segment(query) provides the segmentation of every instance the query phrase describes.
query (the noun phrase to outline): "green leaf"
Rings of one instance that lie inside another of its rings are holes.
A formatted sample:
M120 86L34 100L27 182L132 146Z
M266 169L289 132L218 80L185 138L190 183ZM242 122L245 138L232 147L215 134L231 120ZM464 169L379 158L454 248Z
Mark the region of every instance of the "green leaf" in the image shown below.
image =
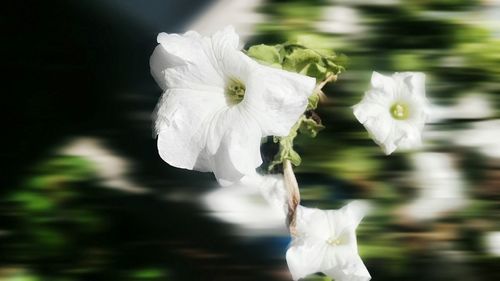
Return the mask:
M311 64L315 64L321 62L321 56L316 52L312 50L308 49L294 49L292 53L288 55L284 58L283 67L286 70L306 74L308 66Z
M18 193L13 196L13 200L18 203L22 204L25 209L31 212L39 212L48 211L54 207L53 202L47 196L39 195L33 192L28 192L24 191Z
M145 269L139 270L133 273L132 276L137 279L142 280L158 280L165 276L164 272L162 270L154 268L147 268Z
M311 110L316 109L320 98L320 96L318 92L315 92L309 96L308 99L308 103L307 110Z
M327 74L327 68L318 63L311 63L307 68L306 75L317 79L317 81L321 81L325 79Z
M297 135L297 131L300 125L301 119L294 125L290 131L289 135L285 137L273 137L274 142L279 143L279 148L278 152L274 157L267 170L272 170L275 166L281 164L286 159L290 160L295 166L300 165L301 161L301 157L293 148L293 140Z
M277 165L281 164L286 159L291 161L293 165L298 166L300 165L302 160L299 154L293 149L294 141L299 132L306 135L312 137L316 137L320 130L324 129L324 126L322 124L318 123L312 118L307 118L303 114L296 123L291 129L289 135L285 137L273 137L273 141L276 143L279 143L279 148L278 152L274 157L268 168L269 172Z
M279 50L280 46L271 46L263 44L259 44L261 45L256 45L249 48L247 52L247 55L264 64L272 66L281 68L282 58Z
M335 52L331 48L334 41L331 37L314 34L303 34L297 37L297 42L305 48L314 50L319 53L323 57L328 56L335 55Z
M315 37L306 39L305 43L288 42L272 46L262 44L253 46L248 49L247 54L254 59L263 64L316 78L318 82L324 80L329 74L338 74L343 71L346 57L342 55L338 57L334 51L328 48L329 45L321 40L317 41Z
M302 118L302 122L300 123L299 132L303 134L307 135L313 138L317 136L318 132L324 129L325 128L322 124L318 123L314 119L310 118Z
M347 57L344 55L335 56L337 55L331 55L333 56L328 56L324 58L324 63L328 71L334 73L334 74L338 74L344 71L348 61Z
M40 279L38 276L34 275L27 271L23 269L14 269L10 270L6 270L6 274L2 276L2 280L7 281L39 281Z

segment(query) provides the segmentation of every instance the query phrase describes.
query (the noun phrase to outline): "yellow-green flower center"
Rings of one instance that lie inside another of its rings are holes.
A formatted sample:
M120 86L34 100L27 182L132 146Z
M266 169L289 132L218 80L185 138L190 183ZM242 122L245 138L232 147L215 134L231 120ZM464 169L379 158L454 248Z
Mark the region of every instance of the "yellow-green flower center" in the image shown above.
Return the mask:
M226 85L225 92L226 99L229 105L234 105L239 103L243 100L246 88L244 83L238 79L236 78L230 78Z
M331 237L327 239L326 242L328 244L331 246L337 246L341 244L342 244L342 240L339 238Z
M391 106L390 111L392 117L397 120L405 120L409 118L409 114L410 114L409 110L409 106L405 103L400 102L396 102Z

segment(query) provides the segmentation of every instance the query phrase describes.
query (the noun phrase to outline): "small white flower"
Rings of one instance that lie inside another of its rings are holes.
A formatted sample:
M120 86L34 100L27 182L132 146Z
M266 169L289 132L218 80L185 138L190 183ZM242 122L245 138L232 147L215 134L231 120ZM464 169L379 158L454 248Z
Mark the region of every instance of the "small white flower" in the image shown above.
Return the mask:
M282 236L288 234L288 230L285 223L286 215L286 210L285 206L286 194L285 188L283 185L283 177L280 175L266 175L253 178L247 177L242 181L232 185L223 187L218 186L204 195L202 200L208 210L209 215L215 218L228 223L232 226L229 230L240 236L280 235Z
M350 203L339 210L326 210L312 209L300 206L297 210L297 236L293 238L292 243L286 254L287 262L294 281L317 272L321 272L335 279L335 281L366 281L372 278L363 263L358 253L355 231L363 216L366 211L366 205L358 200Z
M362 101L353 107L355 116L365 127L377 144L381 146L387 156L398 148L410 148L419 146L421 143L421 132L428 117L429 106L425 94L425 76L423 73L411 72L396 73L389 77L373 72L371 80L372 89L366 92Z
M491 231L493 232L489 232L485 233L485 241L486 251L491 255L496 257L500 257L500 231Z
M432 152L419 152L409 156L413 163L414 168L408 178L413 179L418 190L416 198L408 202L403 209L403 214L412 219L421 221L430 220L435 220L450 215L450 214L464 209L469 201L466 190L465 182L461 174L460 170L456 165L454 157L450 153Z
M308 96L312 94L315 84L315 79L261 65L251 59L239 50L239 38L232 27L228 27L210 37L204 37L191 30L183 35L162 33L157 36L159 44L152 55L150 61L152 75L165 92L157 107L156 131L158 135L158 149L163 160L175 167L205 171L213 171L220 184L226 185L237 181L247 175L255 175L255 168L261 164L260 143L262 137L271 135L278 136L286 136L293 125L305 110Z

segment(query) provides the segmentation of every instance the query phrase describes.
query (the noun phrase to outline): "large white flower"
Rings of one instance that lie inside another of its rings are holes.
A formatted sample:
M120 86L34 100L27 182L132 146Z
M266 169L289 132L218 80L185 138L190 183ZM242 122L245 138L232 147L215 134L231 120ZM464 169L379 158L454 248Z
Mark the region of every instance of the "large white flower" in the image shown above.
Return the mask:
M366 211L366 203L358 201L353 201L339 210L326 210L312 209L300 206L297 208L297 235L293 238L292 243L286 254L287 262L294 281L306 276L317 272L321 272L335 279L335 281L366 281L372 278L363 263L358 253L355 231Z
M269 135L286 136L293 125L306 108L308 96L312 94L315 84L315 79L258 64L238 49L239 37L231 26L208 37L204 37L193 31L180 35L162 33L157 36L159 44L152 55L150 62L152 75L165 92L157 107L156 131L158 135L158 147L161 158L171 165L181 168L203 171L213 171L221 184L227 184L237 181L246 175L252 175L261 163L260 148L261 138Z
M390 77L373 72L371 80L372 89L366 92L362 101L353 107L356 118L363 124L377 144L381 146L384 151L387 155L392 153L397 148L409 148L421 145L421 132L428 117L429 113L429 108L427 100L425 96L425 77L424 73L410 72L395 73Z

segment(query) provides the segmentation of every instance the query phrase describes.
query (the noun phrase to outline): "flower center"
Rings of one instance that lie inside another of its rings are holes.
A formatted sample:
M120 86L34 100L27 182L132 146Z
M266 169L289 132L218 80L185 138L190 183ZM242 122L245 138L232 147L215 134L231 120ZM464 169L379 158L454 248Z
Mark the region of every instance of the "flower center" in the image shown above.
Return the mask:
M399 120L403 120L408 119L409 115L409 107L407 104L399 102L397 102L393 104L390 109L391 116L395 119Z
M243 82L240 80L236 78L232 77L232 79L231 77L226 85L225 92L226 99L229 105L234 105L239 103L243 100L246 88Z
M340 238L336 237L331 237L327 239L326 242L328 244L331 246L337 246L341 244L342 244L343 241Z

